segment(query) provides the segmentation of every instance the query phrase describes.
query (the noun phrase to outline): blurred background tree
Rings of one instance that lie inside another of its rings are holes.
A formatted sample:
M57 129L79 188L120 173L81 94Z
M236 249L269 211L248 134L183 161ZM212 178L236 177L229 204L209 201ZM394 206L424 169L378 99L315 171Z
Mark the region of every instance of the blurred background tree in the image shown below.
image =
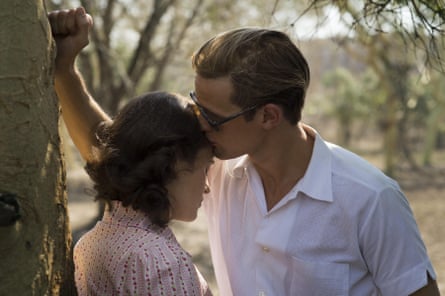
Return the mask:
M445 6L443 0L355 1L350 0L334 1L317 0L309 1L195 0L186 1L168 0L147 1L111 0L94 1L80 0L48 0L50 9L60 9L82 5L93 16L95 23L91 34L92 44L80 55L79 66L93 95L111 116L129 99L142 92L163 89L185 94L193 87L193 74L189 58L201 43L218 32L241 26L262 26L286 31L303 50L310 63L313 77L306 106L307 118L317 118L320 123L325 118L335 119L338 139L332 140L348 146L355 130L360 131L360 126L367 126L369 131L379 134L380 148L384 155L383 169L391 176L396 176L398 167L402 164L419 171L427 165L433 164L435 152L443 146L444 130L443 83L438 83L444 76L444 36ZM322 130L328 128L320 124Z
M440 99L422 95L421 92L428 92L428 87L422 77L426 75L443 77L444 69L444 38L445 6L443 1L365 1L332 1L312 0L304 12L295 16L295 20L290 23L295 27L304 15L317 16L317 28L321 28L328 23L332 25L332 15L335 15L344 32L332 35L331 40L337 43L349 56L373 71L377 78L377 87L374 92L377 123L384 140L382 146L385 161L383 169L391 176L395 176L397 163L405 159L410 168L419 170L421 167L412 152L416 147L423 146L424 150L423 164L431 163L431 152L435 143L443 131L443 112L436 100L443 101L443 96L438 92L434 92ZM336 82L335 101L342 92L344 97L334 108L339 123L340 141L348 141L353 117L349 112L358 112L356 104L370 105L363 95L360 99L355 88L361 84L357 80L357 72L353 72L350 80L345 76L346 72L337 72L337 74L326 81L331 88ZM419 145L419 141L411 141L410 136L419 139L419 134L425 133L425 129L420 129L415 119L423 118L423 122L429 122L424 145ZM422 96L423 100L433 100L425 105L433 105L439 108L433 112L427 108L415 108L418 96ZM284 1L276 1L277 6Z
M326 120L335 120L335 137L328 139L353 149L351 139L374 135L373 140L385 157L382 169L393 177L401 163L419 171L427 165L431 165L444 135L443 92L437 83L443 76L444 32L445 6L443 0L429 1L370 1L334 1L316 0L310 1L196 0L183 1L171 0L142 1L116 0L89 1L85 0L47 0L50 11L83 5L96 21L91 34L91 44L82 52L78 64L93 95L110 115L114 115L122 104L137 94L148 91L163 89L185 94L193 87L193 74L190 64L190 56L203 42L216 33L240 26L261 26L282 30L289 34L303 50L311 65L312 77L306 108L307 120L316 119L323 134L334 126L322 124ZM80 161L77 153L73 147L67 152L68 164Z

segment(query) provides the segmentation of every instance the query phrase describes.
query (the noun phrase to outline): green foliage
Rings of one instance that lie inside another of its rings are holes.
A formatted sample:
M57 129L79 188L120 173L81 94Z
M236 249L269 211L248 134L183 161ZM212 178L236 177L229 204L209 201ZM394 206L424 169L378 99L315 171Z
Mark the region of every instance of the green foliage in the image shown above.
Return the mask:
M309 4L296 1L247 1L224 0L219 1L203 0L177 1L168 0L150 1L119 1L49 0L48 9L73 7L83 3L96 21L92 34L91 43L82 56L80 65L93 94L112 115L123 101L139 93L155 89L163 89L185 94L193 87L193 72L190 66L189 58L199 45L216 33L240 26L264 26L287 31L301 48L327 30L341 25L343 29L330 31L341 35L336 38L337 47L346 48L347 56L338 57L333 46L326 48L326 43L313 45L308 52L308 56L317 51L310 63L314 74L311 87L317 93L308 99L306 114L316 113L320 116L326 114L336 119L345 130L342 138L346 143L357 125L384 131L388 124L399 124L399 131L408 131L408 140L416 139L416 147L423 146L422 132L430 131L431 122L438 126L436 134L441 133L443 113L434 120L428 118L442 109L444 90L437 87L442 84L444 74L430 69L442 67L443 59L433 59L443 56L444 34L443 29L445 8L442 0L360 1L345 0L339 1L311 0ZM429 79L424 79L418 69L424 65L431 66L425 70ZM359 70L350 64L353 59L362 66ZM348 48L349 43L358 44L359 50ZM309 39L296 39L303 31ZM317 89L321 79L324 88ZM331 60L325 61L324 56L329 56Z
M384 103L384 94L380 91L376 75L370 70L360 73L353 73L352 70L340 67L328 72L323 76L322 81L326 89L327 99L330 103L328 113L341 119L342 122L351 122L355 119L359 118L364 119L375 118L375 110L378 110Z

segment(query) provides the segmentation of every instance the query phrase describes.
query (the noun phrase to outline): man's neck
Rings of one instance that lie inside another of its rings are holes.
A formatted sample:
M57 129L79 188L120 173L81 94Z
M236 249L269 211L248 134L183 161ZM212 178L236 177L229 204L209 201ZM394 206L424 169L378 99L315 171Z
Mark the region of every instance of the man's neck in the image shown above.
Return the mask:
M268 210L272 209L296 184L304 175L311 159L314 142L314 137L309 135L304 129L302 124L298 124L295 128L289 129L284 129L281 133L276 133L270 138L261 151L254 155L249 155L250 159L255 167L261 178L263 185Z

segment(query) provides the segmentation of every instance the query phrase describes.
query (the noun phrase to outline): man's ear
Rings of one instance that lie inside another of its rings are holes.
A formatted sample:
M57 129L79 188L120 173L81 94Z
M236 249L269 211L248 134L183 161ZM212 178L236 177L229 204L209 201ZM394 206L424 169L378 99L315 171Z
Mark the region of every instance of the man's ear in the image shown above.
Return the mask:
M280 124L283 119L283 112L282 108L278 105L276 104L270 103L265 105L264 105L261 111L259 112L262 112L262 123L263 127L267 129L271 129L275 127L279 124Z

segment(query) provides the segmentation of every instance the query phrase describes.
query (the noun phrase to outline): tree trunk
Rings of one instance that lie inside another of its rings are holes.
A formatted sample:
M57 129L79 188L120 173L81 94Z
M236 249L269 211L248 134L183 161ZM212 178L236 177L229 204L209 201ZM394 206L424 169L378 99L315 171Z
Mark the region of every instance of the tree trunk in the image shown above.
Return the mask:
M440 120L442 118L442 114L445 114L445 109L443 105L438 104L435 109L431 111L431 112L426 120L425 144L422 156L422 162L423 166L432 166L432 156L435 149L439 132Z
M389 96L385 105L387 109L386 113L385 122L386 122L384 132L384 170L387 175L391 177L395 177L395 167L397 159L398 136L397 121L398 123L397 114L397 99L393 93L389 92Z
M53 89L52 64L55 52L43 0L1 0L0 5L0 191L0 289L2 295L75 295L71 249L71 237L67 212L67 202L65 188L65 174L60 139L58 132L59 110ZM14 214L19 211L19 216Z

